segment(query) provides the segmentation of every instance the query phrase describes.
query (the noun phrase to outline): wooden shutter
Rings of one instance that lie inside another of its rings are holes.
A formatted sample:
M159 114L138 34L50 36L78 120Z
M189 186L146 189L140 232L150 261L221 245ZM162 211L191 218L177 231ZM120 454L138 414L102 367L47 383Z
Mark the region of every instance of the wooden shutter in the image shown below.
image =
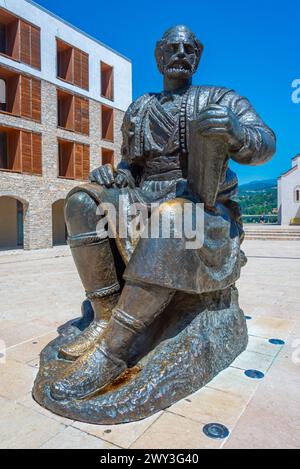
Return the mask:
M41 81L21 75L20 79L21 99L21 103L20 112L21 116L40 121L41 117Z
M102 138L106 140L113 141L114 137L114 116L113 109L102 105Z
M21 131L21 151L22 171L23 173L40 174L42 173L42 152L41 135L25 131Z
M21 131L21 152L22 168L22 172L27 173L32 173L32 148L31 133L26 131Z
M74 130L74 96L70 95L68 95L64 101L63 105L65 108L64 113L65 111L65 126L67 129Z
M59 161L59 176L64 177L66 177L68 164L68 161L66 157L66 144L63 142L59 141L58 143Z
M88 99L82 98L78 96L74 96L74 106L75 110L74 113L75 117L75 121L74 130L81 133L88 135L89 133L89 103Z
M39 27L31 26L31 65L36 68L39 69L41 68L41 62L40 43L40 31Z
M114 168L114 151L109 149L103 148L102 149L102 161L101 159L102 165L107 164L111 164Z
M89 175L90 169L90 164L89 145L82 144L76 143L75 146L75 179L87 180Z
M21 87L21 76L19 75L14 75L6 79L7 101L7 111L15 115L20 115L20 111L21 95L20 91Z
M8 165L9 169L10 169L14 171L21 172L21 161L20 140L20 132L18 131L12 131L7 133L7 139Z
M23 75L21 77L21 111L20 113L22 117L24 117L31 118L32 114L32 109L31 102L32 104L31 93L31 78L30 78Z
M88 90L89 88L89 57L87 53L82 52L82 88Z
M81 51L77 49L74 49L74 84L80 87L82 86L81 69L82 71L81 58Z
M83 180L88 180L89 175L90 171L90 149L89 145L83 145Z
M114 68L109 65L102 62L101 63L101 95L108 99L113 100L113 69Z
M31 78L31 89L32 109L32 119L40 122L41 120L41 81L33 78Z
M89 81L88 64L89 58L87 54L82 51L78 49L74 49L74 83L75 85L85 89L88 89Z
M37 174L42 174L42 138L40 134L31 133L32 145L32 173Z
M71 83L73 83L74 78L73 53L74 52L72 48L68 47L67 49L58 51L58 76L63 79Z
M81 144L75 144L75 179L83 179L83 145Z
M82 128L81 121L81 98L77 96L74 96L74 130L77 132L81 132L81 126Z
M66 93L58 89L57 95L58 103L58 124L59 126L70 130L74 130L74 98L72 94Z
M19 19L15 19L15 20L6 25L6 54L12 57L13 59L18 60L20 59L20 37L19 33L20 23Z
M20 19L20 58L21 62L25 63L39 69L40 67L40 28L33 26L26 22Z
M89 133L89 100L83 98L81 101L81 114L82 126L81 124L82 133L88 135Z
M75 157L75 144L72 142L63 141L59 141L59 176L67 178L74 179L75 167L74 161Z
M20 58L21 62L31 65L31 26L27 23L22 20L20 20Z

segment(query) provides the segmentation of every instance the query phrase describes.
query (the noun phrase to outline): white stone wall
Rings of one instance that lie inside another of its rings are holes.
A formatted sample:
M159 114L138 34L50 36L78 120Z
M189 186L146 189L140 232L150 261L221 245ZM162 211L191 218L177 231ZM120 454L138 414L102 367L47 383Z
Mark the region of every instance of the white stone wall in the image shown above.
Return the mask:
M300 202L297 202L295 198L295 190L297 187L300 188L300 156L295 160L294 158L292 167L297 168L294 170L287 174L281 176L279 186L280 190L279 197L279 208L281 215L281 225L289 225L292 218L300 218Z
M107 104L125 112L132 99L132 71L131 62L126 58L60 19L37 5L25 0L0 0L0 6L8 10L41 28L41 72L35 69L2 56L0 62L14 67L57 85L62 86L75 92L79 92L90 98ZM56 49L56 37L80 49L89 54L89 68L90 86L89 91L82 90L57 78ZM100 61L103 61L114 67L114 102L101 98L100 80ZM101 18L99 18L99 25L101 25Z

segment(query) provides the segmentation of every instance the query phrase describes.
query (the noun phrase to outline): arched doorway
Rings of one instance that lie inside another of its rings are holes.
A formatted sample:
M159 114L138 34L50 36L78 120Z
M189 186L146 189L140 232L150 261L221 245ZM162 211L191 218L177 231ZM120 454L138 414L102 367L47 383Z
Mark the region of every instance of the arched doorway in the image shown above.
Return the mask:
M66 244L67 236L67 232L64 217L64 198L53 203L52 208L52 226L53 246Z
M0 250L9 249L23 248L24 240L24 207L22 202L13 197L1 196L0 199Z

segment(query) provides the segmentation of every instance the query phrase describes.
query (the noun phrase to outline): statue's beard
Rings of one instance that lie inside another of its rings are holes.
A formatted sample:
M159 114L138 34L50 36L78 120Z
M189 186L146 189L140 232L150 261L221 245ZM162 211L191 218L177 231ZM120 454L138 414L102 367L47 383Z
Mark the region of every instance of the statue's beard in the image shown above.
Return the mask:
M194 72L194 68L191 64L186 61L177 61L166 65L164 71L164 75L169 78L176 79L190 79Z

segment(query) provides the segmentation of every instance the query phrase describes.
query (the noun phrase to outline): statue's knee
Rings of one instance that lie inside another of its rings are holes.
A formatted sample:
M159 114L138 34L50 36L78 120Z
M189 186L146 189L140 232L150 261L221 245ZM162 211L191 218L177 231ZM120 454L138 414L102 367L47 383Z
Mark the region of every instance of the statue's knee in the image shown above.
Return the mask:
M186 200L180 198L176 198L168 201L166 201L159 205L159 212L161 215L164 214L168 215L169 214L181 214L184 209L184 205L186 202Z
M87 193L82 191L74 193L67 198L65 205L65 219L69 235L75 235L90 232L96 231L96 227L99 217L97 214L97 204L93 198Z

